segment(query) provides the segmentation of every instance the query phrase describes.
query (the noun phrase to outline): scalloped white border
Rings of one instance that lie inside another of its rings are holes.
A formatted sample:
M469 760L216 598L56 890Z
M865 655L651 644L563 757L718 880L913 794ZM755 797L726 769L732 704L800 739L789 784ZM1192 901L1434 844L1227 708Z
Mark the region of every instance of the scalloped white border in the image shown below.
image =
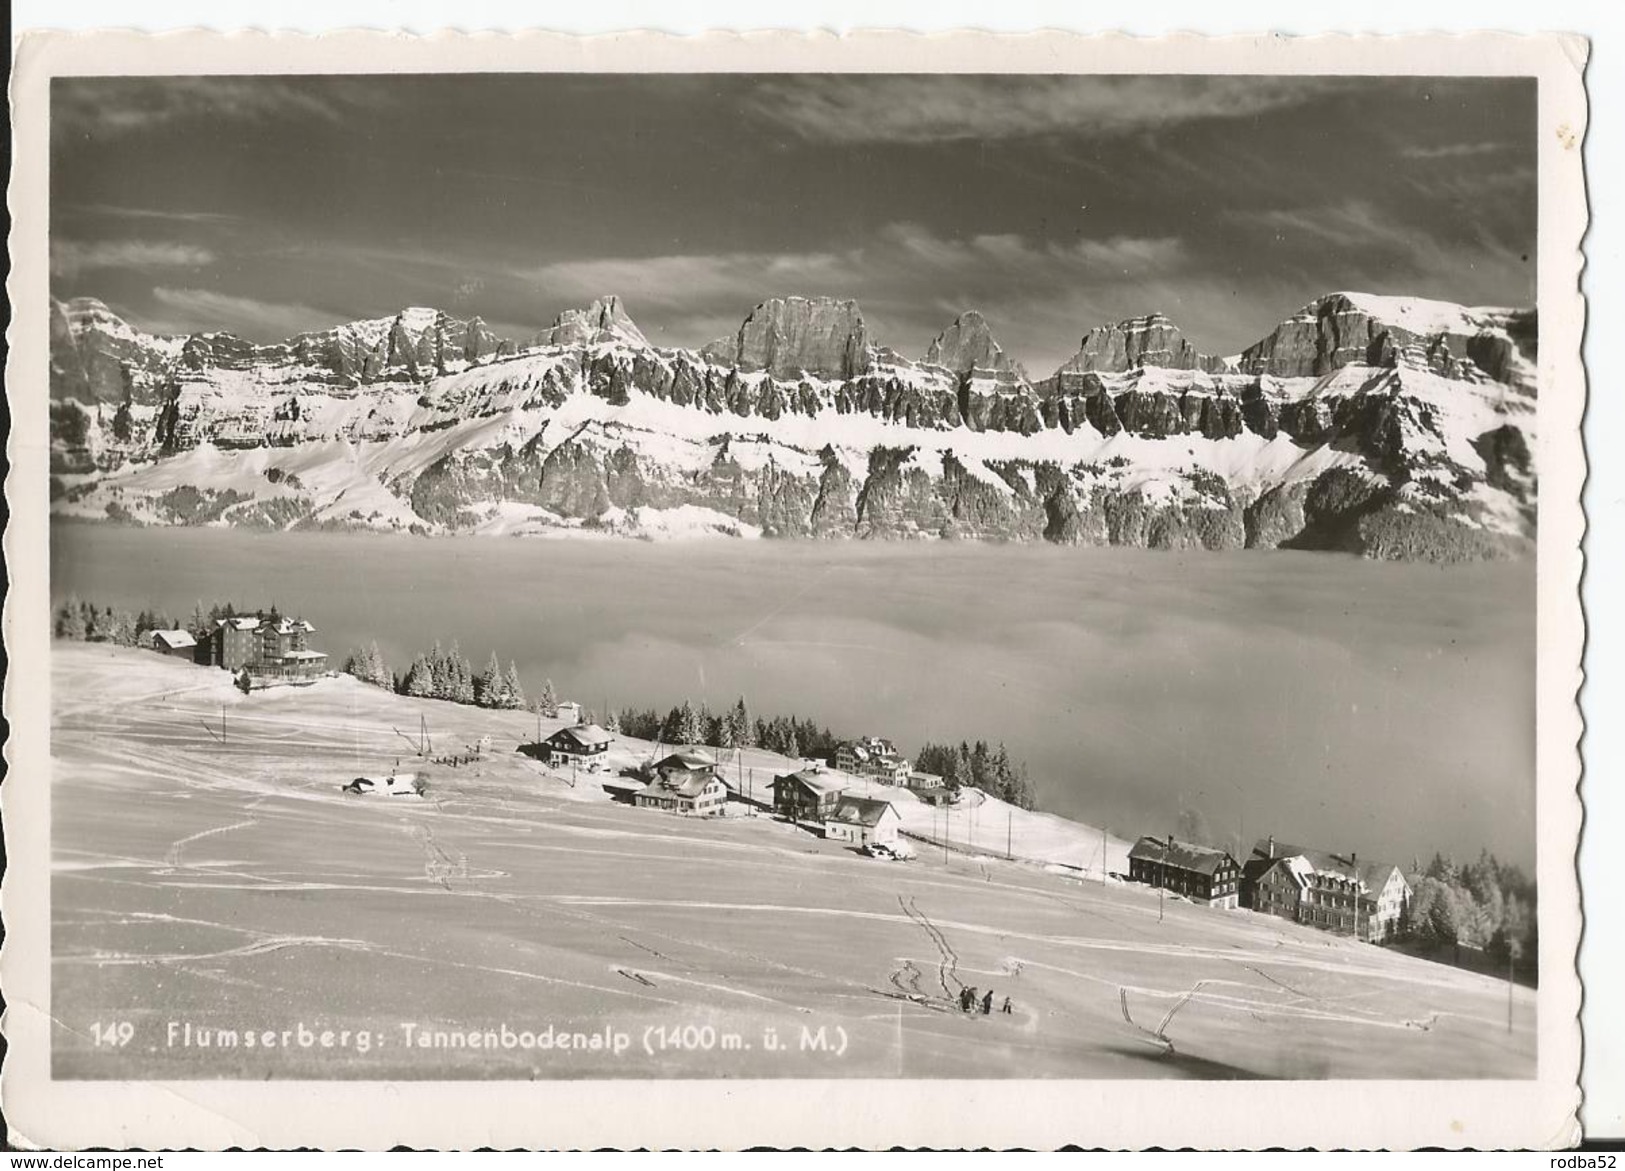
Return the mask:
M0 960L9 1047L0 1089L15 1141L49 1147L547 1147L1099 1147L1540 1148L1578 1141L1581 990L1575 964L1582 922L1574 858L1581 826L1578 688L1585 629L1579 600L1585 462L1580 430L1586 388L1581 349L1586 304L1578 291L1587 214L1581 152L1588 112L1583 77L1589 47L1581 37L1489 34L1303 38L952 33L714 33L691 37L641 32L575 37L542 32L411 35L349 30L315 36L256 32L27 33L18 39L12 83L14 147L7 392L12 421L5 556L10 582L4 613L9 776L0 793L10 863L0 894L7 934ZM966 1081L944 1095L940 1083L907 1081L321 1082L52 1082L49 1071L49 681L47 329L48 91L50 77L92 74L503 72L991 72L1515 75L1539 77L1540 331L1537 740L1541 969L1538 1078L1519 1082L1152 1083L1133 1081Z

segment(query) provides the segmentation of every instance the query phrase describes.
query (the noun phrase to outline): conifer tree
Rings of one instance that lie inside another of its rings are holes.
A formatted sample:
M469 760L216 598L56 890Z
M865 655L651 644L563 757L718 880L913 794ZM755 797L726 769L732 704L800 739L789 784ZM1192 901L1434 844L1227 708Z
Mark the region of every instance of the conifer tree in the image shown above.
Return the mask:
M431 647L426 658L430 683L430 695L435 698L450 699L451 685L449 666L444 650L437 639Z
M755 738L754 733L755 725L750 715L744 697L739 697L730 714L730 720L734 747L744 748L754 746Z
M509 665L501 684L500 704L496 705L509 710L522 710L525 705L525 698L517 667L511 659Z
M539 702L541 713L545 716L552 718L558 715L559 699L552 682L549 678L544 680L544 687Z
M474 696L473 669L461 651L458 642L454 639L447 650L446 658L447 662L446 672L448 693L445 698L457 703L472 703Z
M608 712L604 726L606 731L617 734L621 732L621 718L620 713L612 709Z
M55 624L56 637L75 640L84 640L86 636L86 623L82 602L75 596L71 595L58 611Z
M499 661L493 649L490 655L484 672L476 678L474 688L474 700L480 707L493 708L506 706L502 701L502 675Z
M401 685L401 692L406 695L418 697L433 697L436 693L436 681L434 677L434 668L428 656L420 653L414 659Z
M393 683L392 673L375 640L368 647L368 661L371 673L368 677L368 681L375 685L386 689L392 687Z
M687 733L692 723L693 711L686 698L681 704L672 708L661 725L659 739L667 743L677 744L685 742Z
M680 740L686 744L704 744L706 737L705 716L702 709L695 709L686 699L682 707L684 719Z

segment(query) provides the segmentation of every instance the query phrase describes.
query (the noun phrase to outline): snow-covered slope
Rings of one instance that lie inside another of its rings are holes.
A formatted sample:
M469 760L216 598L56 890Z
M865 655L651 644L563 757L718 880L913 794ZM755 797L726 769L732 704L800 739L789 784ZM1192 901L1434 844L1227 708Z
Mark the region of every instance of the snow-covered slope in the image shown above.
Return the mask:
M513 535L960 537L1173 547L1335 547L1379 556L1455 558L1517 553L1534 531L1534 325L1532 313L1345 293L1316 300L1234 360L1200 356L1160 314L1088 331L1077 357L1036 385L1008 358L979 314L962 314L917 362L873 343L855 303L797 298L758 305L737 334L696 352L651 347L614 297L565 313L523 347L495 336L484 324L418 308L261 347L224 333L167 339L141 333L96 301L53 306L53 495L60 514L138 522L351 527Z

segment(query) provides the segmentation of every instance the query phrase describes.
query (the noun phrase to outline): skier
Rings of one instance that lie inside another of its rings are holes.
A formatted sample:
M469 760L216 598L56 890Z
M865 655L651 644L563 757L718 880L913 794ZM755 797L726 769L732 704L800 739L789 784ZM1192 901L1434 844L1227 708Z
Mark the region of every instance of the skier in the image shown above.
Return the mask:
M1007 995L1002 1002L1001 1013L1006 1014L1013 1014L1013 1008L1011 998Z
M986 993L982 1001L981 1008L982 1015L988 1015L991 1013L994 995L993 991L990 988Z

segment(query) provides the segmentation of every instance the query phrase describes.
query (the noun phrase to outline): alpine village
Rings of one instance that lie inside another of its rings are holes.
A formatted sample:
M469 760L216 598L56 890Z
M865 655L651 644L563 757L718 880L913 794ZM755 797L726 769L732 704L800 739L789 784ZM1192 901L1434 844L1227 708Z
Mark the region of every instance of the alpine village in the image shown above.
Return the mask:
M148 611L136 615L72 598L54 612L55 637L136 647L231 673L242 692L313 683L343 674L403 694L537 714L537 734L513 750L577 783L589 778L618 803L686 818L770 816L878 861L912 862L926 849L968 851L982 847L968 836L957 842L950 817L997 798L1022 811L1034 808L1025 766L1012 766L1004 746L927 745L913 762L881 735L840 740L806 722L807 752L797 742L798 720L752 721L743 701L717 717L685 701L664 718L654 711L609 713L603 726L583 704L558 698L549 679L540 698L527 704L514 664L503 671L494 653L478 675L454 644L418 656L404 675L392 675L375 644L351 653L342 672L330 668L327 654L309 644L317 628L302 616L288 617L275 609L240 612L230 605L199 606L187 625ZM1182 836L1145 833L1128 849L1126 874L1103 863L1075 868L1104 882L1134 884L1215 911L1268 915L1323 931L1534 984L1534 965L1516 962L1534 951L1534 885L1519 870L1487 853L1465 865L1439 855L1409 868L1336 847L1294 845L1268 835L1238 859L1233 843L1215 844L1201 817L1180 816ZM349 794L422 797L429 789L428 770L402 771L399 760L388 775L355 777L339 784ZM477 763L494 749L489 734L460 753L433 753L426 723L416 755L423 763L454 767ZM801 759L800 767L761 779L738 763L749 746ZM904 794L910 806L942 813L924 828L900 813ZM628 762L627 739L653 741ZM563 724L544 736L542 720ZM1005 858L1032 861L1012 851L1006 841Z

